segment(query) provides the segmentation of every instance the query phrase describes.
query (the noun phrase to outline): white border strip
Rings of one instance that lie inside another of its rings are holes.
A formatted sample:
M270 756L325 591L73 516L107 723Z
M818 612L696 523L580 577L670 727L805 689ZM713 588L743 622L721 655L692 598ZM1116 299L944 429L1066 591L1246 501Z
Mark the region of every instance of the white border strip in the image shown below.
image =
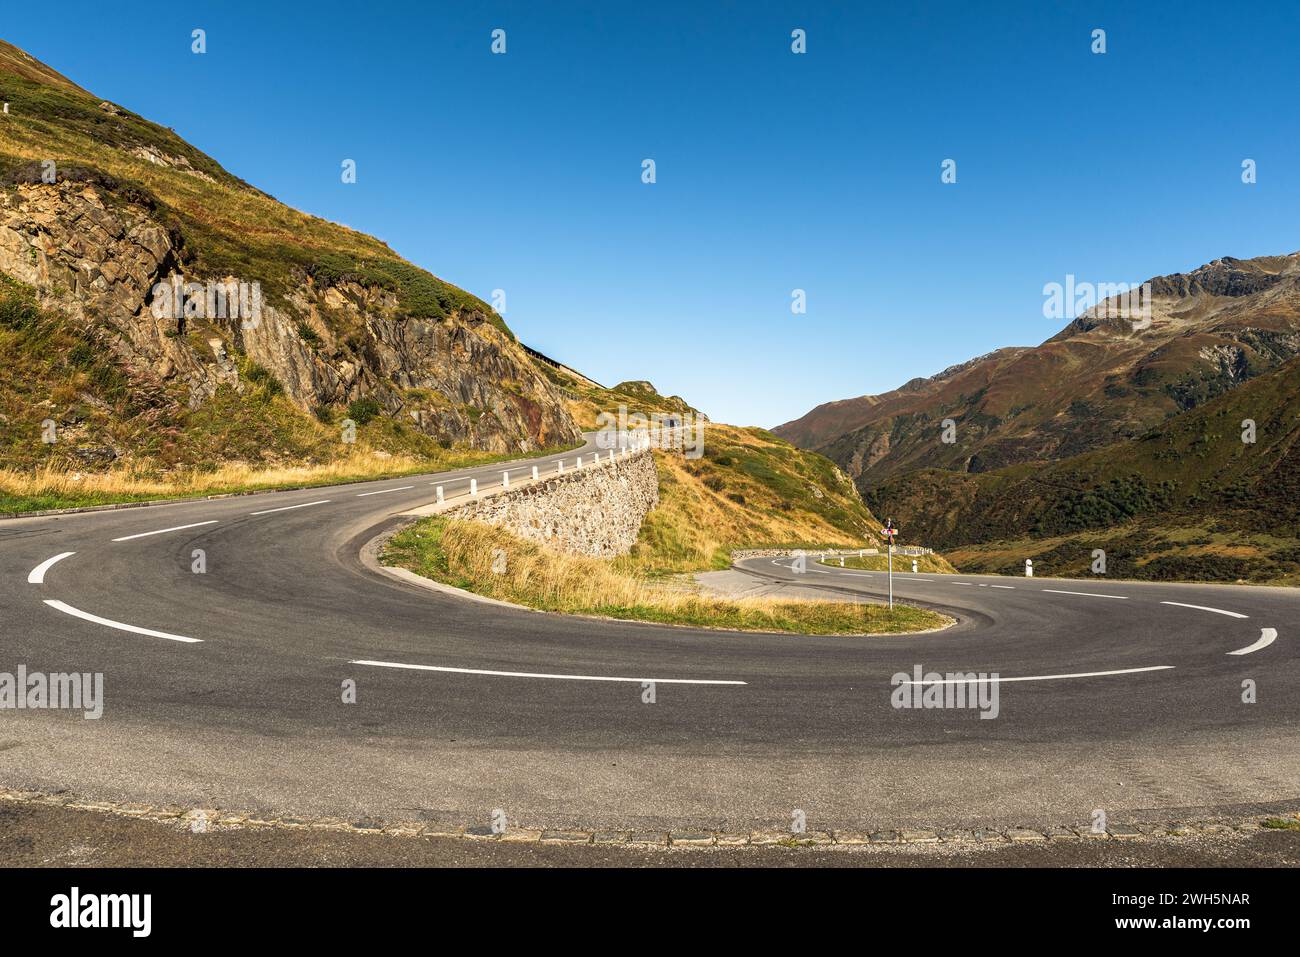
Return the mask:
M1041 589L1042 592L1069 595L1089 597L1097 597L1124 600L1128 600L1128 596L1123 596L1098 593L1088 593L1050 589Z
M198 527L217 523L217 519L185 525L178 526L116 538L111 541L115 542L121 542L164 533Z
M658 678L621 677L501 671L388 662L373 660L350 660L350 664L399 669L492 676L609 682L704 685L747 685L746 681L732 680Z
M61 601L45 599L44 603L55 609L75 617L111 628L133 633L187 643L201 643L203 640L143 628L99 617L80 610Z
M331 500L320 500L316 501L253 512L248 514L255 516L268 514L328 503Z
M363 493L358 493L356 497L363 497L391 492L413 489L415 485L407 485L409 486L385 489Z
M58 554L46 560L34 568L29 574L27 579L28 583L35 584L43 584L45 573L56 563L77 553L70 551Z
M1160 604L1182 607L1192 609L1205 611L1227 616L1240 619L1247 619L1249 616L1231 611L1205 606L1168 601L1161 601Z
M995 677L989 676L975 679L981 681L1004 683L1009 682L1051 680L1108 676L1164 670L1171 670L1176 666L1150 666L1139 668L1081 673L1034 676L1012 677ZM968 684L975 683L966 679L948 679L936 681L906 681L908 685L918 684L925 685Z

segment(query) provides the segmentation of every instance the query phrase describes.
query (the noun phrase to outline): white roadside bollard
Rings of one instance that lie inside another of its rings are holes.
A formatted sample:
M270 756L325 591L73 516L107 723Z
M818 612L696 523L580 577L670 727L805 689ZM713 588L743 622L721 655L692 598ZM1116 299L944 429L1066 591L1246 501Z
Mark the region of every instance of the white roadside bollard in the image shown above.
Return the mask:
M576 464L575 468L579 469L582 467L583 461L581 456L576 457Z
M509 489L509 474L508 470L502 472L502 489Z
M538 467L534 465L531 469L531 477L534 482L538 481L539 477Z
M912 569L913 573L918 573L918 560L913 559L912 564Z
M1032 559L1025 559L1025 577L1033 577L1034 572L1033 569L1033 563Z
M443 504L445 500L444 495L444 487L440 485L436 487L436 500L438 504Z
M844 567L845 565L844 556L840 555L839 559L839 563L840 567Z
M477 483L476 479L470 478L470 492L471 496L477 496L478 493L477 488Z
M610 451L609 460L611 464L614 463L616 455L616 451L611 449Z
M563 460L559 460L557 463L557 467L556 474L563 474Z

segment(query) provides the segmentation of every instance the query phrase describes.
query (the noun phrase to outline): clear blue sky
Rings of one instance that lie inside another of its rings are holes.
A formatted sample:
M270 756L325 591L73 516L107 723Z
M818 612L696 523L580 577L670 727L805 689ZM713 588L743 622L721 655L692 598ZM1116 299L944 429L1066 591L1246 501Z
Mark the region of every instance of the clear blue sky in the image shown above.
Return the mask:
M524 341L606 383L645 377L723 421L774 426L823 401L884 390L1003 345L1040 343L1062 323L1044 319L1042 286L1071 274L1093 281L1139 281L1229 255L1242 258L1300 250L1300 13L1294 3L964 2L918 4L681 2L634 3L248 2L103 4L65 0L56 6L9 3L2 35L94 92L172 128L237 174L293 206L380 236L402 255L482 297L505 288L508 321ZM358 184L340 183L342 159L358 161ZM507 30L507 55L490 54L490 32ZM807 290L807 315L790 314L793 288ZM191 54L191 29L207 30L208 53ZM790 53L790 31L806 29L808 53ZM1241 184L1241 161L1258 162L1258 184ZM642 159L656 160L658 183L641 184ZM1107 30L1107 53L1090 52L1092 29ZM957 184L939 182L945 158L957 160Z

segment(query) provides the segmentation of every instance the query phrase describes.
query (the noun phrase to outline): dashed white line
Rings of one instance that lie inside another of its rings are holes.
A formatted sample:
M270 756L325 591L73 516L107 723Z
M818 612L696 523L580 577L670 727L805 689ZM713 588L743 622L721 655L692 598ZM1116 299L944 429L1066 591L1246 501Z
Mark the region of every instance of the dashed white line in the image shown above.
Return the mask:
M734 680L620 677L502 671L400 663L371 660L351 660L350 664L400 669L490 676L607 682L630 682L634 683L651 682L658 684L721 685L747 685L744 681Z
M1205 611L1241 619L1247 619L1249 616L1231 611L1205 606L1168 601L1161 601L1160 604L1170 605Z
M96 616L56 600L45 600L44 603L66 614L101 625L115 629L133 633L187 643L201 643L202 640L139 627Z
M75 552L64 552L51 557L32 569L27 578L28 583L37 584L43 584L45 573L56 563L75 554Z
M148 532L131 535L113 539L112 542L121 542L159 534L188 529L217 523L215 519L209 521L201 522L167 528Z
M1089 597L1097 597L1124 600L1128 600L1128 596L1124 596L1096 593L1088 593L1050 589L1040 589L1044 592Z
M363 493L358 493L357 497L363 497L391 492L413 489L416 486L410 485L407 486L380 490Z
M1245 655L1262 649L1272 644L1277 639L1277 631L1272 628L1262 628L1260 638L1255 642L1249 646L1227 653L1230 655Z
M1010 677L996 677L988 676L981 679L992 682L1004 683L1008 682L1053 680L1107 676L1166 670L1171 670L1176 666L1149 666L1137 668L1094 672L1032 676ZM904 684L970 684L970 680L962 679L946 679L933 682L923 680L919 682L909 680Z
M1014 590L1016 586L1011 586L992 584L989 587L1001 589L1005 589Z
M253 512L250 515L256 516L317 505L327 503L331 500L321 500L310 502Z

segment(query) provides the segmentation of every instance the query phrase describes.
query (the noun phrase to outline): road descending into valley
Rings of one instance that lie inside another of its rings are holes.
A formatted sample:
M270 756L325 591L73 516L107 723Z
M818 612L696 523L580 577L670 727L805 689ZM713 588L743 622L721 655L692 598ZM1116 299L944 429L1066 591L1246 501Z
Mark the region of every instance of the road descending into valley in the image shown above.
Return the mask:
M359 820L486 824L500 808L514 827L788 829L794 809L804 811L809 829L1086 824L1095 808L1117 821L1293 807L1300 798L1300 593L1298 589L896 573L896 599L942 610L959 621L948 630L913 636L824 638L734 633L542 614L422 588L363 563L362 547L444 486L448 496L498 483L507 466L516 482L595 449L582 449L516 463L344 486L0 522L0 672L103 672L105 709L99 721L68 711L0 710L0 785L106 800ZM891 677L919 666L926 672L997 673L998 715L990 721L973 709L895 709ZM738 566L748 574L880 599L886 575L820 565L796 576L787 559L751 559ZM206 574L192 572L194 549L206 553ZM341 687L355 680L357 703L344 703ZM1242 702L1246 681L1254 682L1256 703Z

